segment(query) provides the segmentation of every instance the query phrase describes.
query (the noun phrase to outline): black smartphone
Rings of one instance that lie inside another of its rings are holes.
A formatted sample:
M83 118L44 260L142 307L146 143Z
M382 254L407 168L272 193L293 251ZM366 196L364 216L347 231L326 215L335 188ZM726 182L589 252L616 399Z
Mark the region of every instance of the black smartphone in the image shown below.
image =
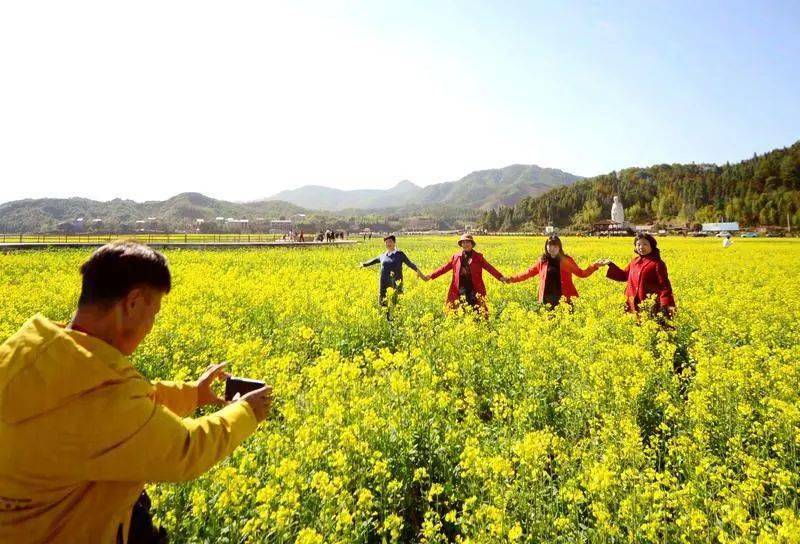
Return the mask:
M226 379L225 390L225 401L232 401L237 394L242 395L261 388L265 386L265 382L246 378L236 377L229 377Z

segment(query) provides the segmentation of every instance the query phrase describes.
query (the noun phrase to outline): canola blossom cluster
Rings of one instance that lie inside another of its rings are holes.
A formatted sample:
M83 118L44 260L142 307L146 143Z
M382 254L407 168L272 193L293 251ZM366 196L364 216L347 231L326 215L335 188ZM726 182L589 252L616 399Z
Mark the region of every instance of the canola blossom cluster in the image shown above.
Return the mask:
M231 457L193 482L148 486L156 517L176 542L350 543L355 542L688 542L799 542L800 522L800 243L793 240L741 240L724 250L717 240L660 239L678 305L673 330L623 312L624 285L605 279L603 270L575 282L581 297L552 311L536 303L537 279L509 286L487 277L489 318L443 310L448 279L424 282L407 272L405 293L387 316L377 303L378 272L356 266L383 251L380 239L346 248L209 251L175 250L167 252L175 279L153 331L132 358L148 378L195 379L211 362L228 361L232 374L265 380L274 386L275 403L270 418ZM78 265L89 255L84 250L0 254L0 337L5 339L36 311L56 320L68 321L79 291ZM525 270L542 254L544 238L478 238L478 250L505 275ZM582 267L606 256L624 267L633 255L631 239L564 238L564 248ZM430 272L458 249L451 238L399 238L399 245L423 271Z

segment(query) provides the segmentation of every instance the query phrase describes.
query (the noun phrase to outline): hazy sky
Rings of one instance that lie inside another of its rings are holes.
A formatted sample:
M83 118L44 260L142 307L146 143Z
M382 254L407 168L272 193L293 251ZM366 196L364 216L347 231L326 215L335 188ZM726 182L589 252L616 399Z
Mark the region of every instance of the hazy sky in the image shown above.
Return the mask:
M405 178L422 185L458 178L474 170L528 162L589 176L629 166L669 162L733 162L800 140L800 2L704 1L561 2L415 1L358 2L178 1L20 1L0 3L0 202L24 197L81 196L96 198L162 199L184 191L197 191L221 198L246 201L310 183L343 188L386 188Z

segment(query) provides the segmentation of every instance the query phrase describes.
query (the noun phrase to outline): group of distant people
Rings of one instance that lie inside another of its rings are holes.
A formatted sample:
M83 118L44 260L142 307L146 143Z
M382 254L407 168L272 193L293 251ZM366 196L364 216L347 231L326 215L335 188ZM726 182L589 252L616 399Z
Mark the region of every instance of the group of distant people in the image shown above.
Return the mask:
M319 242L333 242L338 239L345 240L348 234L344 231L335 231L327 228L326 230L318 232L314 237L314 241ZM302 229L298 232L291 229L288 233L283 235L283 240L287 240L293 242L298 242L302 243L306 241L305 233Z
M304 230L300 229L299 234L296 230L292 229L287 233L284 233L282 238L284 241L297 242L305 242L305 235Z
M324 241L327 242L333 242L337 239L342 239L343 241L346 237L346 233L343 231L335 231L328 229L318 233L316 240L320 242Z
M555 234L546 239L543 253L532 266L522 273L506 277L487 261L483 255L475 250L476 242L472 235L464 234L458 241L461 250L429 275L424 274L397 246L396 235L385 236L386 252L360 265L364 267L380 264L378 303L385 307L388 303L387 294L391 288L394 298L403 292L403 265L408 266L424 281L429 281L452 271L450 286L447 293L446 306L450 309L460 306L468 306L486 317L488 313L486 302L487 293L483 277L484 270L503 283L519 283L539 275L538 302L554 307L564 301L569 304L579 295L572 277L587 278L602 267L608 267L606 278L625 283L626 310L639 314L641 302L650 297L654 299L652 314L668 318L674 316L676 306L666 266L661 257L656 240L652 235L641 233L634 238L634 257L624 269L607 259L600 259L583 269L564 251L561 239Z

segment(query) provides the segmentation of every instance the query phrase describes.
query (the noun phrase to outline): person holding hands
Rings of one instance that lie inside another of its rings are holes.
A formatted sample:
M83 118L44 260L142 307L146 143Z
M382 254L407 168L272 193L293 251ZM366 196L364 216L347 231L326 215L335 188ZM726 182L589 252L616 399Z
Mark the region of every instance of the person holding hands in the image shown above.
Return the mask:
M664 315L669 318L675 316L676 308L674 297L665 262L661 258L656 239L649 234L639 233L634 240L634 250L636 255L624 269L619 268L616 264L606 258L597 262L600 266L608 266L607 277L615 281L626 282L626 307L628 311L638 314L640 309L640 303L650 296L655 297L655 302L652 308L652 315Z
M500 281L506 282L504 276L488 262L482 254L474 250L476 243L472 235L465 234L457 241L462 250L453 255L446 263L431 274L429 279L435 279L447 272L452 270L452 277L450 287L447 295L446 306L451 309L457 306L459 302L464 303L484 316L488 316L488 309L486 305L486 289L483 279L483 271L485 270Z
M591 264L587 269L581 269L572 258L564 253L562 243L559 237L552 234L546 241L544 251L535 264L523 273L506 278L506 283L516 283L525 281L539 275L538 296L538 302L554 307L558 305L563 296L569 305L574 297L578 297L578 293L572 279L573 275L584 279L590 276L600 267L600 262Z
M384 238L386 248L386 252L372 259L361 264L362 267L368 267L380 263L379 288L379 303L382 307L387 305L387 300L386 296L389 288L393 288L395 296L403 293L403 266L404 264L410 268L424 281L428 281L430 278L421 272L418 268L407 256L403 251L397 249L395 235L389 235Z

